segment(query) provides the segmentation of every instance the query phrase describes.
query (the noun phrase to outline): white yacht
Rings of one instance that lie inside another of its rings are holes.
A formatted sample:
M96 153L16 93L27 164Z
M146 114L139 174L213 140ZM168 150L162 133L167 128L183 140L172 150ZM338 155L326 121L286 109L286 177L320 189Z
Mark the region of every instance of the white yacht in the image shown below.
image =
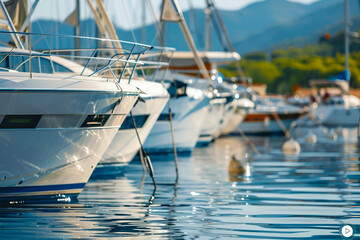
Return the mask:
M207 107L207 116L205 117L206 121L202 124L202 128L199 139L199 144L206 145L218 137L222 134L227 134L235 129L244 119L249 109L254 108L254 103L242 94L243 89L239 89L238 85L233 85L226 83L221 75L218 71L218 66L240 60L239 54L235 53L223 52L207 51L198 53L200 57L203 61L207 69L211 75L212 85L212 91L209 90L209 82L204 79L200 71L196 66L192 52L177 52L172 55L172 66L176 71L174 74L175 78L187 83L190 86L200 89L211 98L210 103Z
M207 123L204 123L199 140L199 144L207 144L214 140L220 136L229 134L234 131L245 118L249 110L254 108L255 104L249 99L240 95L239 93L233 93L229 91L224 91L223 88L221 92L216 89L215 90L217 96L211 100L215 100L215 104L210 105L210 110L207 119L213 119L211 121L207 120ZM217 112L212 111L213 107L217 109ZM220 102L221 104L221 109L220 106Z
M192 139L197 139L195 145L197 141L200 145L204 145L210 143L214 138L215 132L220 131L220 127L224 114L225 105L227 100L226 99L210 89L209 88L208 81L202 78L195 77L191 75L175 72L177 71L172 70L170 75L169 71L166 71L165 76L166 80L173 78L177 80L171 85L173 85L172 89L178 88L177 93L173 90L173 95L181 96L185 96L187 95L182 93L189 89L196 94L197 102L200 95L207 99L208 104L200 105L206 109L200 112L201 116L194 118L197 119L195 125L199 126L200 130L194 133L199 134ZM199 114L195 111L190 111L190 113L195 114ZM189 58L189 62L193 62L193 58ZM187 149L190 149L194 147L188 146ZM174 63L172 59L172 66L174 66ZM193 141L191 141L191 146L193 145ZM183 104L185 104L184 100L182 100ZM177 104L175 99L174 104ZM205 119L202 123L202 119ZM173 104L171 102L171 107Z
M225 113L225 106L228 100L224 97L213 97L210 99L210 103L208 107L206 121L203 123L198 142L198 144L203 145L204 145L208 144L214 140L215 136L216 133L220 133L222 129L222 124L221 124L224 118Z
M201 114L205 114L204 118L198 118L197 122L201 121L201 119L205 119L200 125L200 130L197 142L200 145L205 145L210 143L214 138L216 132L221 132L221 124L224 118L225 105L227 104L227 98L223 96L215 90L209 89L208 81L202 78L198 78L193 76L181 73L172 72L174 78L177 79L178 85L182 86L181 85L189 87L189 86L197 91L199 95L201 94L210 100L208 105L204 106L207 109ZM194 61L190 57L189 62Z
M122 123L138 98L139 91L136 87L122 81L102 77L76 63L56 56L23 50L9 49L5 48L0 51L1 60L0 67L0 158L0 197L47 196L75 196L80 193L106 150L115 136ZM118 62L119 58L108 59L108 64L98 69L97 73L104 71L113 71L112 64ZM142 51L148 50L150 46L140 45ZM75 73L78 68L84 69L80 75ZM139 62L132 61L128 66L134 65ZM127 43L133 46L140 46L136 44ZM96 56L88 59L97 60ZM29 61L31 55L31 66Z
M249 111L250 111L255 108L255 103L249 99L247 98L236 98L233 102L231 106L232 109L233 107L233 111L230 112L230 116L226 119L228 120L223 122L221 129L221 132L216 134L223 135L227 135L237 131L237 127L244 121Z
M349 94L349 85L351 78L351 74L349 65L350 47L350 39L351 33L350 29L349 8L349 0L344 0L344 7L345 11L344 18L344 36L345 68L343 72L335 76L329 77L329 80L311 80L310 83L311 87L316 90L313 96L311 97L312 105L310 113L310 117L315 120L315 122L328 126L337 127L335 126L345 127L358 126L360 119L359 111L360 101L358 97Z
M210 100L208 96L206 96L202 90L190 87L184 82L175 80L166 83L171 97L170 99L170 103L172 114L175 140L177 152L182 153L191 153L197 142L200 134L200 133L207 111L207 106L209 106ZM169 104L168 104L163 110L144 144L145 150L149 153L160 153L173 152L173 146L171 132L169 108Z
M235 131L238 126L243 122L249 111L255 108L255 104L249 97L246 88L241 87L235 84L230 84L224 81L218 88L222 93L223 96L226 96L227 101L224 112L223 120L221 121L220 130L215 133L215 139L221 135L227 135Z
M313 90L314 88L314 93L311 97L310 118L314 120L317 123L327 126L338 127L336 126L349 127L353 127L358 125L360 117L360 100L358 97L349 94L349 85L347 81L343 80L311 80L310 84Z

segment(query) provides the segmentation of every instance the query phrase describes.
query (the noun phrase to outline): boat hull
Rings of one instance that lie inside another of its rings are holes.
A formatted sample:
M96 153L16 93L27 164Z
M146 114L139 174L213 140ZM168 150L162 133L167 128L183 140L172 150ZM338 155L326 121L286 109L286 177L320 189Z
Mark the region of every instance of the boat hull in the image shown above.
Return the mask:
M360 117L360 113L358 108L346 108L343 106L320 106L318 107L317 107L314 114L313 114L315 121L324 125L333 127L342 126L353 127L358 125Z
M120 91L116 84L102 81L80 81L69 76L66 80L62 77L47 74L36 76L32 79L23 79L16 73L21 81L0 82L0 197L45 196L66 194L75 195L79 194L95 168L104 152L112 141L118 129L137 99L138 95L138 89L123 83ZM41 88L35 88L42 81Z
M203 125L201 131L198 142L198 144L202 145L206 145L213 141L215 137L215 134L220 131L222 121L223 121L225 106L226 99L224 98L216 98L210 100L210 104L207 108L207 113L206 120Z
M141 143L144 143L157 120L160 114L164 108L169 98L167 91L161 84L153 82L137 81L132 80L132 84L138 87L141 91L146 93L140 95L143 100L138 102L131 111L134 118ZM140 148L140 144L137 136L131 116L128 114L125 124L118 130L114 139L105 153L100 163L107 164L112 164L117 163L122 164L126 164L132 160Z
M234 110L234 112L230 118L223 127L221 131L221 135L227 135L233 132L238 132L237 128L245 119L250 109L253 109L255 106L254 102L246 98L242 98L244 99L237 99L235 103Z
M269 134L284 133L279 123L275 118L272 113L249 113L246 117L244 121L238 126L244 133L249 134ZM282 123L287 130L291 126L292 122L296 120L300 117L301 113L289 113L287 114L283 113L279 113L278 115Z
M207 106L209 106L210 102L209 98L205 97L198 98L194 98L187 96L183 96L178 98L171 98L170 101L171 108L173 115L173 123L175 140L177 152L182 153L191 153L199 138L200 133L207 111L208 111ZM164 109L158 120L151 131L148 138L145 142L144 146L146 151L149 153L166 153L173 152L173 148L170 123L169 118L169 106L167 105Z
M226 103L221 123L219 128L214 135L214 137L215 139L219 137L222 133L223 129L228 125L231 120L235 118L237 114L236 113L236 101L234 98L232 99Z

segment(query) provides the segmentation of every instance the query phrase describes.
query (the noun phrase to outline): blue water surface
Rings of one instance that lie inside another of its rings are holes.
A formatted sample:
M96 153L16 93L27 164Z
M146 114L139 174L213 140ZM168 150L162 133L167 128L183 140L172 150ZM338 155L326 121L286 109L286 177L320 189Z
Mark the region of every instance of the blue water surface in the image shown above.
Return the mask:
M223 137L206 147L196 148L191 156L179 156L179 181L175 181L174 157L170 156L151 155L157 184L157 191L152 198L153 188L151 179L147 176L143 180L143 169L140 161L132 161L129 166L108 166L97 168L91 179L76 201L67 202L66 199L56 203L19 203L0 207L0 239L65 239L69 238L92 239L96 238L107 239L111 238L132 239L341 239L339 232L340 226L345 223L352 224L358 233L355 237L360 237L360 195L359 148L356 129L303 129L294 130L293 136L300 142L302 152L297 156L284 156L281 150L282 145L286 139L280 136L250 137L260 154L256 154L240 136ZM244 174L229 174L228 167L233 156L243 164ZM317 140L314 144L314 134Z

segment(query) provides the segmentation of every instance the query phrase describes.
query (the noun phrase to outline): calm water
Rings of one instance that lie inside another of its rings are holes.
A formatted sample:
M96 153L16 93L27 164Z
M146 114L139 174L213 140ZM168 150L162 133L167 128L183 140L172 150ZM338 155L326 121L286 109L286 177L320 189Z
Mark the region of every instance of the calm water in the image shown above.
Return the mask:
M173 158L169 156L152 156L158 187L154 199L150 199L154 187L149 176L142 182L142 167L140 161L134 161L127 167L108 167L97 170L83 192L78 196L78 202L51 204L30 204L0 207L0 239L43 238L47 239L66 238L80 238L167 239L340 239L339 228L344 223L352 224L360 235L360 196L359 153L356 135L356 130L329 129L301 129L295 131L296 139L301 143L302 151L298 157L284 157L281 150L284 137L251 137L261 154L245 154L249 151L244 140L237 136L221 138L209 146L196 149L191 157L183 157L179 158L180 179L176 185ZM229 176L228 169L230 158L234 154L242 161L246 171L241 176ZM311 143L312 133L317 135L317 144Z

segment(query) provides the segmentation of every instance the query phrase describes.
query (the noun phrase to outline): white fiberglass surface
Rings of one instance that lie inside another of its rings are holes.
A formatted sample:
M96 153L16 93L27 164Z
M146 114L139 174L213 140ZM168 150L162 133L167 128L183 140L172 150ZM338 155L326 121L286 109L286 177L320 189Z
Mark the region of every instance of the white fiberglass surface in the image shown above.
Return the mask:
M190 149L194 147L199 137L201 129L206 113L209 102L209 98L195 99L191 98L187 97L171 98L170 100L173 116L173 122L176 147L181 148L188 148ZM145 149L172 149L170 121L160 121L158 120L151 131L144 145ZM168 107L164 107L163 114L168 114Z
M120 162L124 163L129 162L133 158L140 147L140 144L138 139L134 128L121 129L120 127L114 139L104 154L102 162ZM132 110L132 112L135 119L138 116L146 116L146 121L143 126L137 128L141 143L143 144L146 140L158 117L168 100L167 98L153 98L151 99L146 99L145 102L138 102Z

